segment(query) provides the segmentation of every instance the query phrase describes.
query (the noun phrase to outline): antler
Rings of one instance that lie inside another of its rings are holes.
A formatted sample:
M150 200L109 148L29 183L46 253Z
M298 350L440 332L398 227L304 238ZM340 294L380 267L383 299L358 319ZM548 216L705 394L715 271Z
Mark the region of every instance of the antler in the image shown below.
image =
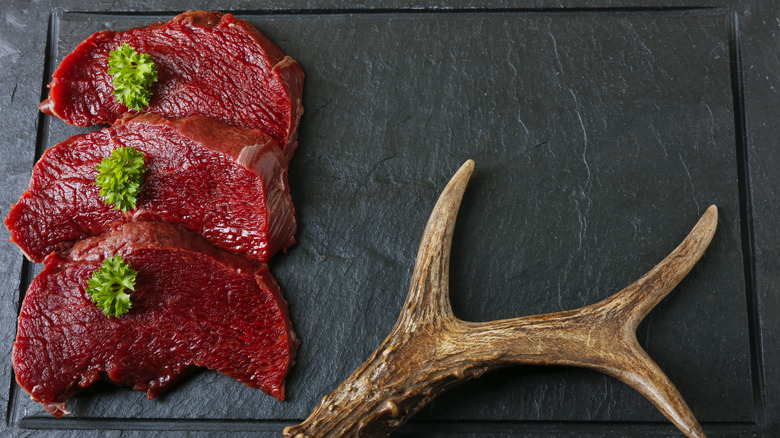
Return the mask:
M712 239L717 225L717 207L710 206L684 241L666 258L641 278L618 293L598 303L571 311L480 323L462 321L454 316L451 308L448 285L451 243L456 215L475 163L469 159L458 171L443 191L427 223L420 246L408 296L395 327L374 354L318 405L308 419L299 425L285 428L284 435L293 438L350 436L361 437L386 436L439 394L466 380L478 377L488 370L513 364L570 365L591 368L616 377L644 395L687 436L699 438L706 435L673 384L640 346L636 338L636 329L641 321L682 279L701 257Z

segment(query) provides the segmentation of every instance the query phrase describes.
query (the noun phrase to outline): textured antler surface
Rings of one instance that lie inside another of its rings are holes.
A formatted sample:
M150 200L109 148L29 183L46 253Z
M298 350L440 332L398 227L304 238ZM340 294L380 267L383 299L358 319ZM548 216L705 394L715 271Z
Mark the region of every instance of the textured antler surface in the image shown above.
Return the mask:
M640 322L682 279L701 257L712 239L717 225L717 207L710 206L688 236L671 254L641 278L618 293L598 303L571 311L480 323L461 321L453 315L449 298L449 258L455 220L467 183L475 165L470 159L458 171L443 191L427 223L420 246L409 292L395 327L373 355L318 405L308 419L299 425L285 428L284 433L287 437L386 436L439 394L466 380L477 377L488 370L513 364L570 365L591 368L618 378L644 395L688 437L704 437L703 431L676 388L638 343L635 332Z

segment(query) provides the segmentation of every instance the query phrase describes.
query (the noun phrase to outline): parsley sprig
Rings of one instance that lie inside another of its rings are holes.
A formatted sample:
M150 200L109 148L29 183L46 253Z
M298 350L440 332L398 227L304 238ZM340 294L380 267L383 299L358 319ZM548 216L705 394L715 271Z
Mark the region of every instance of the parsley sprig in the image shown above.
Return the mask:
M108 317L117 317L129 311L132 305L128 291L133 291L135 286L137 271L132 270L118 253L114 256L106 259L99 269L93 273L92 277L88 282L87 292L91 298L104 313Z
M108 60L109 67L108 71L113 77L114 94L119 102L131 109L139 110L148 105L152 94L150 88L158 78L157 69L149 54L139 53L130 45L123 43L120 47L111 51Z
M106 204L113 205L116 210L128 211L134 209L137 203L141 188L145 159L144 154L132 147L121 146L112 151L111 156L103 159L96 167L99 172L94 183L101 188L99 193Z

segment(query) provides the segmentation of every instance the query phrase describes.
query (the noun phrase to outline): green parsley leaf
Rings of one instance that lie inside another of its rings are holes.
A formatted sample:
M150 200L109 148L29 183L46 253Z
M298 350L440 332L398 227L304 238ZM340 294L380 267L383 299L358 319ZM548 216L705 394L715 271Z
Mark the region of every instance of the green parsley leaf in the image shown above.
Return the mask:
M87 292L91 298L104 313L108 317L117 317L128 312L132 305L127 289L133 292L136 280L137 271L132 270L119 254L105 260L102 266L96 271L88 282Z
M100 194L106 204L113 205L116 210L128 211L135 208L141 189L142 175L145 170L145 156L133 147L121 146L112 151L111 156L103 159L96 167L99 173L96 178L95 185L101 187Z
M139 110L148 105L152 94L149 87L158 80L157 69L149 54L138 53L134 48L125 42L115 50L112 50L108 58L109 72L113 77L114 94L119 102L131 109Z

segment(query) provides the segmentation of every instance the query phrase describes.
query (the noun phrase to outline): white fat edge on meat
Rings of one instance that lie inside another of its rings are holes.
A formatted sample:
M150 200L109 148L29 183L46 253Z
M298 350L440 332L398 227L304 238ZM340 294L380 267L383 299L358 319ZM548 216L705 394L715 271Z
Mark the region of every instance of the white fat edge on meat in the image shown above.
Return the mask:
M252 163L256 161L257 157L268 143L268 142L265 143L245 146L241 151L236 161L240 165L248 169L252 169Z

